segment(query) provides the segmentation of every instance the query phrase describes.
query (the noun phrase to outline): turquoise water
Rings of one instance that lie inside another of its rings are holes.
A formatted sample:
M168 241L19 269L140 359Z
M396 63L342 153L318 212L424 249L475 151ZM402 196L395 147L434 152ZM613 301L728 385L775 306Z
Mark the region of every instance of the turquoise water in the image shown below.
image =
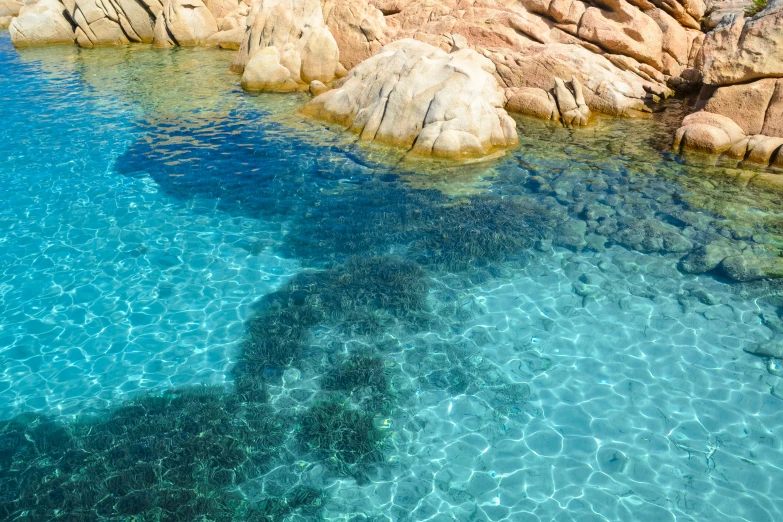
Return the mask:
M753 172L724 165L686 164L665 152L677 108L647 121L604 121L578 132L520 119L521 145L502 159L463 166L416 163L298 117L305 96L244 96L237 77L227 73L230 54L210 50L76 49L13 50L5 32L0 38L0 404L0 520L61 520L628 521L775 521L783 519L783 401L771 393L783 374L776 361L749 355L744 348L783 334L781 287L773 283L734 284L713 273L694 277L677 269L680 257L717 237L754 250L781 248L780 194L755 192L743 183Z

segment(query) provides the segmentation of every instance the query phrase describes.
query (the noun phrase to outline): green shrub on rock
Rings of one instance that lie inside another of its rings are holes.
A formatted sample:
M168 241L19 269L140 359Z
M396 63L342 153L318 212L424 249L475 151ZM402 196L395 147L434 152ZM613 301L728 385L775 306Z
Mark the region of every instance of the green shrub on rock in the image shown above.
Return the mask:
M759 13L765 10L767 6L768 0L752 0L752 5L748 7L745 11L746 16L751 17L749 16L754 16Z

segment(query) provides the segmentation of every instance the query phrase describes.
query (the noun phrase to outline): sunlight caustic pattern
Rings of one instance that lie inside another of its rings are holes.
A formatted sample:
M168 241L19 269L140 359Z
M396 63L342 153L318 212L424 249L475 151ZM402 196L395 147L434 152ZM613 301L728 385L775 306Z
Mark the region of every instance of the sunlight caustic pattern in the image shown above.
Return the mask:
M525 521L774 521L783 519L783 388L778 360L745 352L757 343L774 346L782 332L783 286L763 281L729 282L719 274L691 275L682 270L681 258L719 239L736 248L764 251L782 246L777 193L755 193L740 183L750 172L730 166L686 165L665 152L666 114L647 121L601 121L597 127L574 131L520 119L520 147L500 160L459 166L409 161L393 151L364 146L295 114L304 96L243 96L236 78L225 74L228 56L215 50L49 49L15 52L4 35L0 39L0 108L8 121L0 127L0 474L0 518L11 520L160 520Z

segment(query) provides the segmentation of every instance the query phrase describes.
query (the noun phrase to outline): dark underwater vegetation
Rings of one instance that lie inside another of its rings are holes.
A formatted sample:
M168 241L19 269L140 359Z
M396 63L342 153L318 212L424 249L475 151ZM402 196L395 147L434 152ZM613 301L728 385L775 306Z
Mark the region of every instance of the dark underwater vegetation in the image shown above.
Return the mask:
M119 517L142 516L146 519L165 520L234 520L239 516L247 520L278 520L294 510L316 511L321 493L304 493L295 487L281 498L270 498L250 504L234 491L236 486L269 470L273 463L285 458L283 446L289 425L263 402L247 402L219 387L195 387L132 399L101 416L65 423L35 414L23 414L0 424L0 516L5 520L115 520Z
M668 433L675 422L697 442L702 433L681 402L666 403L672 411L648 407L652 397L680 397L667 367L645 366L645 357L663 352L653 336L668 335L684 348L673 368L720 368L742 382L734 363L694 353L689 336L695 327L667 309L641 310L645 324L614 324L605 331L590 332L591 304L608 297L618 280L635 284L621 307L663 306L672 293L681 309L702 317L726 312L727 295L710 293L692 277L680 288L677 260L717 240L763 252L783 247L779 195L736 182L745 169L690 166L667 152L669 130L660 120L613 122L575 131L520 119L521 147L497 161L465 166L409 161L291 116L304 97L244 97L225 75L220 59L203 68L189 50L124 56L105 49L48 64L70 72L40 89L54 96L82 97L106 128L102 139L121 141L104 170L127 184L140 180L198 217L219 213L256 220L268 228L223 238L251 258L267 251L298 264L296 271L251 305L224 385L163 388L111 398L111 407L90 415L24 413L0 422L0 520L188 520L312 521L337 513L348 522L428 521L438 514L462 520L487 520L502 488L530 514L561 500L554 488L531 500L553 468L567 469L571 486L606 481L609 503L619 506L648 494L643 460L661 449L661 442L647 431L632 432L644 453L635 453L613 428L629 417L602 416L627 394L651 433L658 418ZM714 269L705 279L718 279L726 293L753 303L764 327L783 335L783 288L778 281L726 282ZM528 280L495 308L512 315L530 297L530 323L479 321L487 309L482 300L497 286L513 285L521 273L548 281L558 292L546 293ZM683 465L666 467L687 478L688 491L707 492L700 463L713 457L688 449ZM70 113L52 146L65 156L71 139L89 143L94 131ZM596 513L573 499L539 520L567 520ZM344 494L386 497L382 508L357 513ZM515 464L501 472L480 458L491 446ZM545 401L553 404L558 430L523 431L541 425ZM148 247L135 238L122 243L122 253L144 260ZM615 445L607 461L591 461L598 438ZM636 365L620 368L618 382L607 384L624 349ZM599 362L587 357L598 344L589 335L611 339ZM743 390L727 386L710 391L723 404ZM123 103L105 110L93 100L108 93ZM750 444L757 453L774 445L764 432ZM567 439L581 420L597 433ZM158 72L140 81L133 59ZM525 467L533 452L544 460L547 471ZM704 381L675 382L694 397ZM605 401L592 418L576 406ZM641 469L632 486L622 483L620 473ZM762 400L749 393L746 406L754 416ZM642 340L613 334L648 330L651 336ZM661 500L684 510L693 497ZM698 419L717 432L714 410ZM739 438L750 439L753 426L736 424ZM644 383L654 373L672 389ZM745 340L731 334L724 344L736 349ZM165 215L166 208L151 195L151 210ZM118 203L115 215L120 230L126 207ZM568 330L555 342L546 335L559 327ZM167 344L149 335L147 350ZM768 480L742 469L755 485ZM413 458L432 459L429 465L412 467ZM576 379L577 367L597 382ZM439 416L450 431L434 432ZM496 353L504 334L515 338ZM104 54L112 65L89 60ZM436 491L440 504L423 500ZM672 479L663 471L649 481ZM45 180L34 190L52 191ZM211 346L186 345L209 353ZM611 264L600 256L615 251ZM432 462L455 466L440 471ZM627 509L615 519L632 519ZM173 261L167 276L180 269Z

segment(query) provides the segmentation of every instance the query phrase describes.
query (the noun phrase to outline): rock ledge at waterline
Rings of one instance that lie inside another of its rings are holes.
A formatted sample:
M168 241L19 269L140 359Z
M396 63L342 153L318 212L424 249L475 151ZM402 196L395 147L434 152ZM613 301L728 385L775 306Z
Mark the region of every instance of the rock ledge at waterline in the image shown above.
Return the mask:
M337 85L346 94L350 80L335 84L360 65L365 72L383 47L411 38L453 55L468 49L492 63L496 88L468 88L489 97L476 105L530 115L575 126L588 124L593 114L633 117L643 116L676 91L685 92L703 87L697 113L685 121L673 144L678 151L692 149L775 166L783 163L780 104L783 88L777 79L783 77L783 0L771 0L763 11L753 16L745 15L751 0L169 0L23 0L0 0L0 26L9 24L14 45L76 44L82 47L152 42L154 46L217 46L238 51L231 68L243 74L243 85L247 90L278 91L308 90L317 95ZM497 130L475 129L471 116L449 119L447 132L415 133L414 146L408 129L404 140L384 133L382 123L375 137L358 116L363 107L356 106L356 118L347 125L367 139L416 148L421 153L455 156L482 154L501 147ZM513 141L504 130L506 146ZM318 110L327 120L336 117ZM493 115L503 126L507 120Z
M494 77L495 67L491 61L470 49L461 49L449 54L428 44L410 38L391 43L353 69L335 88L316 97L303 108L303 113L319 119L340 124L360 134L362 140L378 142L411 149L414 154L450 158L485 155L497 150L517 145L516 125L503 108L505 95Z
M40 0L24 7L11 24L11 37L17 46L69 43L84 47L152 42L156 47L210 45L239 50L232 69L243 73L243 84L247 89L281 91L300 90L323 91L362 63L374 59L384 46L411 38L441 51L437 60L442 71L460 62L473 63L470 74L481 76L478 87L465 84L455 90L488 97L468 104L476 113L434 124L423 120L418 124L429 128L424 132L405 130L402 137L383 133L388 124L381 124L372 140L414 146L419 153L454 156L483 154L516 143L505 109L578 126L587 123L592 112L620 116L638 116L650 111L653 105L673 92L673 87L688 86L695 75L692 59L702 37L697 21L706 10L701 0L651 3L604 0L600 7L576 0L214 0ZM491 115L490 122L476 126L476 116ZM395 116L411 122L424 114ZM398 89L422 80L398 82ZM445 118L430 111L428 118ZM353 89L346 80L340 89ZM371 133L362 126L365 139Z

